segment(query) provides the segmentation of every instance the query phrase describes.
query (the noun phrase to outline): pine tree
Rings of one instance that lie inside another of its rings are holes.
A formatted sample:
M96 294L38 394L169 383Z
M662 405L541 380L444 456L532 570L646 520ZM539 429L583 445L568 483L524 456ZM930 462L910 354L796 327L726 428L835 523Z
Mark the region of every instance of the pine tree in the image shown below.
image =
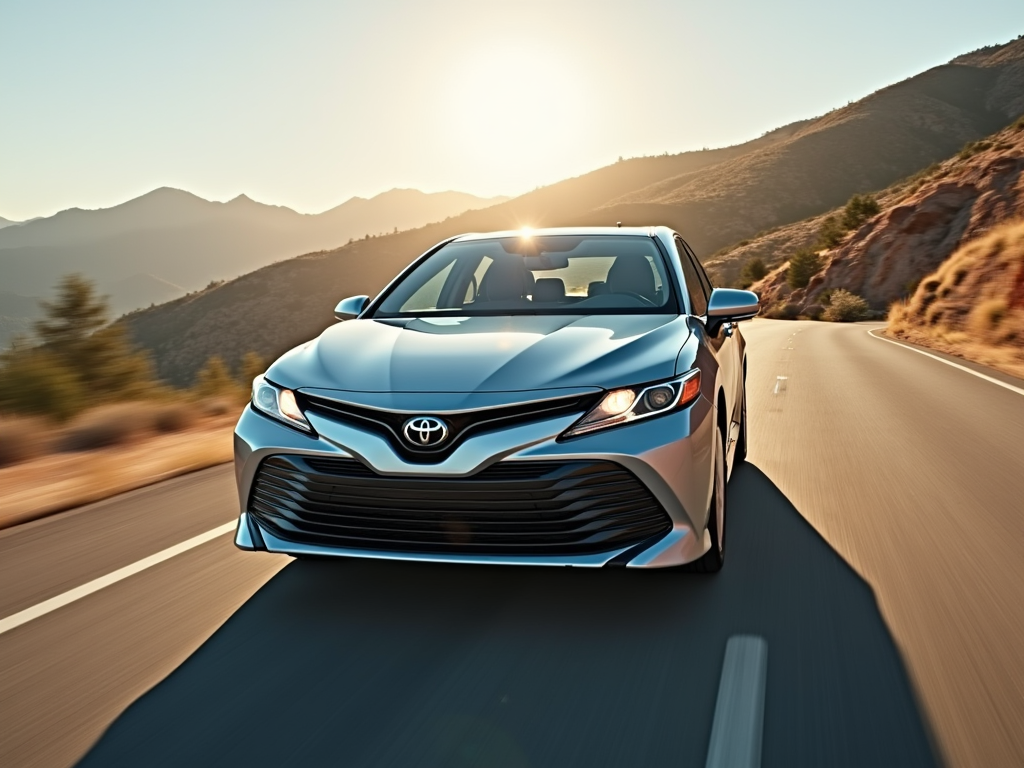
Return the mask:
M821 268L821 262L817 253L811 249L800 249L791 257L787 273L787 282L794 288L803 288L807 286L812 278Z

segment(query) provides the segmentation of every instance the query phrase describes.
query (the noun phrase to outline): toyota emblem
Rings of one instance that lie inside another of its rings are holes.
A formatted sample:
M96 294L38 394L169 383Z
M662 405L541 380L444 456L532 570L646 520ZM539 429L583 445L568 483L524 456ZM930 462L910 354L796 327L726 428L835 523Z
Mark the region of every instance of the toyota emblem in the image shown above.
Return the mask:
M403 428L403 434L407 442L416 447L431 448L439 446L447 440L449 432L448 426L439 418L427 416L417 416L406 421Z

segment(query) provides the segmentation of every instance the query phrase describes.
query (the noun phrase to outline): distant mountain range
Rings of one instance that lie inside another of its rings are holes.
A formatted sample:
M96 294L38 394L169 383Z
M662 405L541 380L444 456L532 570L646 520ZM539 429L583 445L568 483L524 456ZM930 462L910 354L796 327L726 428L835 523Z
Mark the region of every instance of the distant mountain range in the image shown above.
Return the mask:
M4 290L26 296L47 295L62 275L77 271L97 282L110 299L116 314L180 296L219 280L230 279L278 260L309 251L337 247L351 239L412 228L506 200L501 198L486 199L458 192L425 193L409 189L395 189L369 199L356 197L321 214L300 214L289 208L258 203L243 195L225 203L208 201L184 191L164 187L112 208L95 210L69 209L48 217L0 229L0 274Z
M153 353L160 376L178 385L189 384L208 356L220 355L234 366L248 350L271 357L317 334L333 321L332 308L342 296L378 292L393 275L431 245L456 233L562 225L667 224L681 232L701 256L788 223L825 212L845 202L852 194L882 189L956 153L960 148L1005 126L1024 111L1024 37L953 60L816 119L797 122L742 145L721 149L625 160L485 209L467 212L442 223L366 241L268 266L221 286L125 318L134 338ZM727 256L711 266L720 273L736 268Z
M0 229L10 226L15 225L22 223L16 221L8 220L0 216Z

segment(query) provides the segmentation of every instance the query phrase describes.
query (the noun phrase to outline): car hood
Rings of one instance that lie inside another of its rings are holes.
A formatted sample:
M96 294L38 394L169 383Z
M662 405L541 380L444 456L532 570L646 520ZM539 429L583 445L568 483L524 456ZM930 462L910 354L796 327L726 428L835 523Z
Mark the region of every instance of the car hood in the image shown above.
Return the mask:
M678 353L690 334L685 317L669 315L556 316L475 317L398 320L352 320L329 327L319 338L285 355L268 370L268 378L285 387L370 392L503 392L581 387L616 387L673 377Z

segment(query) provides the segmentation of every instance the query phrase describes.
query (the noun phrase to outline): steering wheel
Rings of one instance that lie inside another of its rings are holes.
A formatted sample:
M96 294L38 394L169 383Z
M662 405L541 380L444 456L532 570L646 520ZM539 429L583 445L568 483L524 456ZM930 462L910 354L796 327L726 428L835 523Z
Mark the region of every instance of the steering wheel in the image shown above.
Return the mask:
M653 307L658 305L655 302L647 297L635 292L627 291L615 291L614 294L630 296L637 299L647 306Z

